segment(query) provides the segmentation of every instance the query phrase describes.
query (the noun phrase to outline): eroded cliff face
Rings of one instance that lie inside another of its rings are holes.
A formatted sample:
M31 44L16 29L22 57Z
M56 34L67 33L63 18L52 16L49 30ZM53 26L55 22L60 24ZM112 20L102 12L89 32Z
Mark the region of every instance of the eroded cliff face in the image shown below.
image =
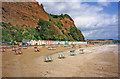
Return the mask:
M32 38L27 37L21 38L21 40L26 39L33 39L33 38L37 40L41 39L44 40L62 40L79 41L84 41L84 37L79 29L77 29L72 18L69 15L65 14L58 15L48 14L44 9L43 4L39 5L38 2L5 2L3 3L2 4L2 22L4 22L2 26L3 29L6 29L9 33L13 32L15 33L19 28L22 30L19 30L21 33L22 34L28 33L28 36L32 36L29 34L33 32L30 32L31 28L34 33L33 29L37 30L36 31L36 35ZM49 34L53 34L53 36L50 36ZM13 37L13 35L10 35L10 37ZM47 30L42 30L44 28ZM13 30L8 30L10 29L15 29ZM45 34L43 35L41 33L41 32ZM47 35L45 35L46 33ZM40 36L41 34L42 36ZM47 36L48 34L49 36ZM36 36L37 35L39 36Z
M2 13L3 11L2 15L3 19L2 17L2 21L7 23L10 22L13 26L18 27L20 28L22 25L26 25L32 27L38 26L37 25L37 21L38 23L39 18L41 18L47 21L49 21L49 19L47 13L43 10L42 6L41 6L36 2L6 2L2 3Z

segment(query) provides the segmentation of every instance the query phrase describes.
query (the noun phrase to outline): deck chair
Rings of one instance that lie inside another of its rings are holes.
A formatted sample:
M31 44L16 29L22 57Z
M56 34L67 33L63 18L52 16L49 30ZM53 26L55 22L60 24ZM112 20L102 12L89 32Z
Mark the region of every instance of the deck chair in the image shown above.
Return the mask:
M84 54L83 49L78 50L80 51L80 54Z
M75 53L75 50L73 50L73 55L77 55Z
M49 62L49 58L48 60L47 56L45 56L45 62Z
M81 48L81 46L78 47Z
M76 55L74 51L70 51L70 55L72 56Z
M26 45L25 47L24 45L23 49L27 49Z
M75 50L72 51L75 52Z
M68 50L69 49L72 47L68 46Z
M67 49L66 45L65 47L64 45L64 49Z
M80 51L80 54L84 54L84 52L82 51Z
M7 48L11 48L11 46L7 46Z
M18 49L23 49L21 48L20 48Z
M64 54L62 54L62 58L65 58Z
M58 58L60 58L61 60L62 57L60 53Z
M48 57L49 61L52 61L51 57L49 55Z

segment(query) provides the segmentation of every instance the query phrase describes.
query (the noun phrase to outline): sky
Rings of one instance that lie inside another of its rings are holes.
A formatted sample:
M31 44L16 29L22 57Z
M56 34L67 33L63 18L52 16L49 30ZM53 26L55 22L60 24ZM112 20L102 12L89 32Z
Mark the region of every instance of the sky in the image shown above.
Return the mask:
M86 2L74 1L76 2L58 2L53 0L52 2L41 2L38 0L37 0L39 3L40 4L42 3L44 7L45 11L47 11L49 13L58 15L63 14L69 14L73 19L76 26L80 31L81 29L82 34L84 35L85 39L118 39L118 3L116 2Z

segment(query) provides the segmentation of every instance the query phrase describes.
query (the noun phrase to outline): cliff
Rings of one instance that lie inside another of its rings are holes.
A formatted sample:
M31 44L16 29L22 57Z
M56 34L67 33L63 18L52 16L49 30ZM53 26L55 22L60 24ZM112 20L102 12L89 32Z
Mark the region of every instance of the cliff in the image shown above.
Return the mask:
M61 40L78 41L84 41L84 37L79 29L77 29L72 18L69 15L65 14L57 15L49 14L45 11L43 6L42 4L40 5L36 2L6 2L2 3L2 25L3 31L2 29L3 37L3 41L21 41L25 39L45 40ZM11 38L9 38L9 39L4 36L5 35Z

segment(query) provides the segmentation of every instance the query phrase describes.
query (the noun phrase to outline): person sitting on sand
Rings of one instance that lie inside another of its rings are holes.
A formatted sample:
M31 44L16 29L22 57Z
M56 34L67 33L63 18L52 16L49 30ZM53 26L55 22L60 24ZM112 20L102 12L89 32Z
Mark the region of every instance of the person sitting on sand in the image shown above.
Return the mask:
M12 51L15 51L15 47L14 48L13 46Z
M18 43L20 44L17 46L22 47L22 43Z
M12 49L12 51L15 51L17 48L17 46L14 46Z
M38 52L41 50L36 47L33 48L35 48L35 52L39 51Z
M23 54L21 50L22 49L19 49L15 51L16 55L21 54Z
M2 47L1 52L5 52L6 51L6 47Z
M14 43L10 46L13 48L14 47Z
M25 46L28 47L28 43L26 43Z

